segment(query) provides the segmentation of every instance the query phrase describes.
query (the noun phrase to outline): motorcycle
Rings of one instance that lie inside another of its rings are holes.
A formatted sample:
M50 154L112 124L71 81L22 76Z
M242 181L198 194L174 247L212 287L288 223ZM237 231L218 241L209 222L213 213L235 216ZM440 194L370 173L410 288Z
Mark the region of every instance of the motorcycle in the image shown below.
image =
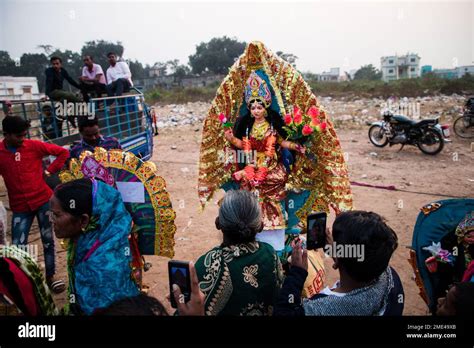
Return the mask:
M424 153L430 155L435 155L442 151L445 142L449 142L449 125L439 125L439 119L427 119L416 121L402 115L395 115L391 112L385 112L383 120L371 123L368 133L369 139L374 146L379 147L385 147L388 143L391 147L396 144L401 144L400 152L406 144L417 146Z

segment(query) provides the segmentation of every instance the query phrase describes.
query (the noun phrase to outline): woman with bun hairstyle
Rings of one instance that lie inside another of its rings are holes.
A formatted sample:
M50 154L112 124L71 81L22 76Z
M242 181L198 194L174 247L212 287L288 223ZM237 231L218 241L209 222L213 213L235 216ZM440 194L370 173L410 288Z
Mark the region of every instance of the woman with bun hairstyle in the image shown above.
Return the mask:
M199 258L195 264L201 290L205 295L205 315L271 315L274 303L282 282L282 272L280 262L272 246L263 242L256 242L255 235L263 229L262 216L258 200L254 194L245 190L230 190L226 194L221 203L218 216L215 221L217 229L223 232L223 241L221 245L212 249Z

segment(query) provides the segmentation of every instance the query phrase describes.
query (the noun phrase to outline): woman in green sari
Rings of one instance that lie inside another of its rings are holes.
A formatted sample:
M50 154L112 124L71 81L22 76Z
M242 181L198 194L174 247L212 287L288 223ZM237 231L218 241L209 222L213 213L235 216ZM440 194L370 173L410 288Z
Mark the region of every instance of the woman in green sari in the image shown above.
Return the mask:
M269 244L255 241L255 235L263 229L262 217L258 200L254 194L244 190L231 190L226 193L219 210L219 215L216 219L216 228L223 232L223 243L219 246L214 248L199 258L195 264L200 286L205 295L205 315L272 315L274 302L282 283L282 271L279 259L274 250Z

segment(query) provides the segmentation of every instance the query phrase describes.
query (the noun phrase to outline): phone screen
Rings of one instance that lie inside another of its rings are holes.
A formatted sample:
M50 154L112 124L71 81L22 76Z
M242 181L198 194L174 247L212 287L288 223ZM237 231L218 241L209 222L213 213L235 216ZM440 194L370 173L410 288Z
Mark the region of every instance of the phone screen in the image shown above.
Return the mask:
M172 260L168 262L169 275L170 297L171 306L174 308L177 308L173 293L172 285L176 283L179 287L183 296L184 302L188 302L190 298L191 288L190 283L189 262Z
M314 250L319 248L323 248L326 244L326 225L327 215L325 212L310 214L307 219L307 250Z

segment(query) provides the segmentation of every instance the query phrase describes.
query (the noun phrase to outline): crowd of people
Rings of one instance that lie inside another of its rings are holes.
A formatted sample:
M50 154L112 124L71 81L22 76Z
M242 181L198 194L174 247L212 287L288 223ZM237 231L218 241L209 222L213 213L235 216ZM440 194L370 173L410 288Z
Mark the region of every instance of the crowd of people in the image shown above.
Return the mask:
M96 106L102 108L106 105L110 107L109 113L116 115L117 109L111 106L116 102L119 106L125 103L123 100L110 97L120 97L125 93L129 92L133 85L132 76L129 66L125 61L117 61L117 55L113 52L108 52L107 57L110 64L105 73L102 67L96 63L91 55L85 55L83 59L84 64L81 75L77 82L62 65L62 58L55 56L50 58L51 66L45 70L46 81L45 90L45 94L54 105L58 102L69 102L76 103L83 102L90 103L91 97L98 98L102 98ZM58 115L49 104L42 105L40 117L42 134L46 140L61 138L63 135L63 123L67 120L73 128L77 127L76 117L65 116ZM64 81L67 81L71 86L76 88L80 91L80 95L66 90L64 87Z
M169 315L164 305L154 298L141 293L130 275L131 254L123 251L128 250L131 230L131 218L117 190L101 181L92 179L80 179L60 185L52 192L42 178L60 169L69 156L66 150L58 146L24 138L28 123L20 118L10 117L2 121L6 139L0 144L0 173L6 181L12 212L12 244L26 245L32 220L37 217L43 243L47 278L28 254L10 246L2 249L0 261L0 294L10 299L21 313L28 315L55 315L60 313L78 315ZM322 316L370 315L393 316L401 315L404 307L404 291L398 274L389 264L398 243L396 234L378 214L372 212L349 211L338 214L328 235L329 241L344 245L364 245L365 259L333 257L334 267L339 273L339 280L311 298L302 298L303 285L307 276L308 261L307 252L300 239L294 242L288 269L285 276L279 257L269 244L256 240L256 235L263 230L262 212L255 194L245 190L229 190L223 198L215 222L216 229L222 231L222 243L199 257L195 263L190 263L191 293L189 302L181 302L181 289L175 284L172 289L177 305L176 315L231 315ZM456 283L439 303L438 315L461 315L473 310L473 283ZM49 291L57 293L64 291L65 283L55 278L55 251L52 230L59 239L67 239L70 258L67 262L69 304L59 312ZM41 166L41 158L48 153L58 157L43 174ZM14 157L18 149L22 158L16 161ZM51 210L51 219L46 218L47 210ZM95 128L96 123L83 128Z
M81 91L83 101L89 102L91 93L98 97L106 93L109 97L114 96L121 96L124 92L128 92L133 85L131 72L127 63L123 61L117 61L117 55L113 52L108 52L107 57L110 65L105 74L101 66L95 63L91 55L85 55L83 59L84 65L82 72L78 82L74 79L62 65L62 59L56 56L50 57L51 66L45 70L46 80L46 86L45 93L52 101L62 101L78 102L82 99L72 92L65 91L63 85L65 79L71 85Z
M349 179L339 142L323 110L315 103L306 111L310 120L305 129L306 138L289 140L289 127L302 125L302 110L296 107L282 119L284 89L291 85L304 100L314 101L313 95L303 80L294 78L296 71L277 77L268 74L294 69L266 51L262 43L251 43L237 65L232 68L212 106L204 125L201 148L199 183L200 200L205 203L218 187L226 190L215 221L215 228L222 232L222 242L189 264L190 289L182 289L175 283L171 284L170 294L177 304L176 315L239 316L401 316L405 305L405 293L398 273L390 264L398 243L397 234L382 217L373 212L352 210L352 196ZM98 119L83 117L78 120L81 139L68 150L57 145L27 138L29 122L21 117L9 115L2 120L4 139L0 143L0 174L5 181L12 215L12 245L0 249L0 303L9 304L24 315L168 315L165 304L141 292L140 279L132 271L137 258L132 219L118 190L97 178L83 178L55 186L53 190L47 183L48 179L64 167L70 158L79 158L84 150L92 152L99 146L108 150L121 148L117 139L101 136ZM332 254L333 267L340 275L333 285L323 287L309 297L302 291L308 276L308 252L304 237L306 227L296 211L309 204L313 207L334 207L337 215L331 229L327 230L327 244L345 247L358 246L364 255ZM46 70L46 93L51 100L81 101L77 96L63 89L64 80L82 91L84 102L90 99L89 93L119 96L133 86L129 67L113 53L108 53L110 66L106 72L88 56L84 57L85 64L80 82L76 82L63 67L60 57L51 57L52 67ZM437 315L462 315L474 312L474 283L467 281L454 284L444 297L439 298ZM31 257L19 247L27 245L32 224L36 216L44 250L45 274ZM56 237L67 241L67 281L56 276L56 253L53 232ZM227 101L243 91L240 114L231 130L224 114L217 115L216 110L228 110ZM474 221L471 215L463 224L459 236L471 256ZM246 154L244 163L224 164L217 153L231 149ZM50 293L62 293L67 289L68 304L59 311ZM42 124L44 135L56 131L53 123ZM55 160L44 170L43 163L44 156L54 156ZM52 110L45 105L42 110L45 119L51 119ZM253 69L245 80L241 80L240 70ZM308 187L308 182L319 189L316 198ZM288 234L298 236L287 246ZM276 68L265 71L263 61L268 60L265 65ZM297 206L289 207L290 198ZM324 146L314 146L314 139Z

